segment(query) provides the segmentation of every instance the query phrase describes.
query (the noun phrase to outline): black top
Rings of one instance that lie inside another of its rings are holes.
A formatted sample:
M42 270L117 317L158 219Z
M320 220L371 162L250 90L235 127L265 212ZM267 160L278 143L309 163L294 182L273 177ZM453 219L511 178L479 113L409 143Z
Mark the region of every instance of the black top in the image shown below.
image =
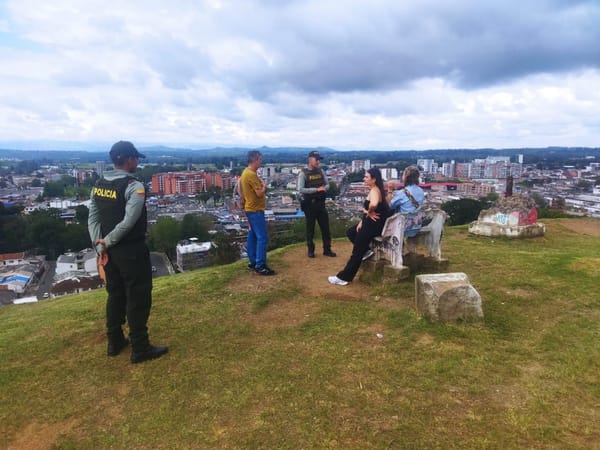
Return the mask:
M379 214L381 219L385 221L390 215L390 211L387 202L384 200L377 205L375 212ZM364 209L368 211L370 204L369 200L365 200L363 204ZM368 217L364 213L363 218Z

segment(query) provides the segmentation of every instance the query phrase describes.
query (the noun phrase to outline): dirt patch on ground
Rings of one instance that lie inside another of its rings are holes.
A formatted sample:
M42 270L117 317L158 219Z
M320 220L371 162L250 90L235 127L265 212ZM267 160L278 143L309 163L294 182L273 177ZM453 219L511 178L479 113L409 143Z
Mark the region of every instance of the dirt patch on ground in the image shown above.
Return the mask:
M588 273L591 276L600 276L600 258L579 258L573 262L570 266L571 269Z
M499 286L498 285L498 289L502 291L505 295L518 298L521 299L527 299L532 297L536 292L532 290L528 290L521 288L509 289L505 287Z
M582 234L591 236L596 237L600 237L600 219L586 218L579 219L559 219L554 221L561 226L578 234ZM539 221L543 223L543 218Z
M358 281L358 276L353 282L346 286L331 285L328 281L328 276L337 274L345 265L351 253L352 247L351 242L335 242L334 249L338 256L334 258L325 256L320 252L316 252L316 258L308 258L306 248L302 246L288 250L268 263L277 273L273 276L260 276L250 271L240 276L232 289L235 292L258 293L281 286L293 286L299 290L291 295L307 298L322 298L343 301L358 301L368 298L371 288L367 285Z
M328 281L328 276L337 274L345 265L352 251L351 242L336 242L334 247L337 257L327 257L318 251L315 258L308 258L304 245L289 250L270 259L269 266L277 272L274 276L260 276L249 270L241 275L231 287L232 293L243 293L258 296L262 293L268 293L271 298L266 307L253 310L251 305L244 306L242 310L247 320L258 330L270 330L276 328L297 326L309 320L323 308L323 301L353 302L370 300L384 303L385 299L371 297L372 287L359 281L357 276L353 282L346 286L331 285ZM285 290L281 298L272 299L272 291ZM397 302L392 302L394 307L398 307Z
M270 257L269 264L277 273L273 276L260 276L251 271L243 272L231 287L232 293L244 293L257 295L281 288L286 288L286 298L275 302L264 311L251 313L269 320L274 319L293 324L298 320L298 311L293 312L294 308L302 308L302 301L295 301L293 307L287 306L285 300L306 300L310 301L319 299L344 302L369 301L377 301L381 303L389 303L388 307L396 308L401 305L395 300L372 298L373 287L358 280L360 272L352 283L346 286L331 285L328 281L328 276L337 274L347 262L352 250L352 245L349 241L342 240L334 242L333 248L338 257L333 258L324 256L317 243L316 258L307 258L306 246L300 245L274 257ZM576 233L600 237L600 219L583 218L581 219L558 219L552 221L552 225L562 227ZM521 290L508 292L518 297L528 297L531 293ZM300 314L310 314L314 312L315 304L309 302L305 307L307 312ZM466 231L452 238L467 239L469 235ZM281 309L279 313L267 310L271 309ZM278 304L277 308L271 307Z
M417 337L416 342L417 346L430 346L434 344L435 340L430 334L426 333L424 333Z
M77 426L77 421L73 419L65 422L50 424L31 423L24 428L18 435L11 445L7 449L32 450L43 450L56 448L58 438L62 435L68 434Z

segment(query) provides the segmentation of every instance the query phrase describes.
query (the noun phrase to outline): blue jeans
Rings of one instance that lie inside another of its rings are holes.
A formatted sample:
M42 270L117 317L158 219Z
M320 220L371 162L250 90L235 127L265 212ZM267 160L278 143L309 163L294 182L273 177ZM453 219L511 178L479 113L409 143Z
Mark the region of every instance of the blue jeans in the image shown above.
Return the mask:
M263 210L257 212L246 212L246 214L250 227L247 237L247 250L249 262L257 268L259 268L266 265L267 248L268 238L266 222Z

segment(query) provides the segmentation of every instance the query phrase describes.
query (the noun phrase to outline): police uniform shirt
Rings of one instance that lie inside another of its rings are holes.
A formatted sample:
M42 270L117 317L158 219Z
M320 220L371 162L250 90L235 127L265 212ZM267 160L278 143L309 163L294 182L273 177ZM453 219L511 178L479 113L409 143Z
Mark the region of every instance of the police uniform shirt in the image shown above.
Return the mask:
M88 228L92 243L99 239L103 239L106 243L106 248L110 248L119 242L130 232L141 216L145 205L145 190L143 185L138 179L134 179L128 185L125 191L125 214L123 218L106 236L102 237L100 216L98 208L95 201L95 195L115 195L107 190L102 192L94 191L95 187L92 190L88 221ZM129 172L119 169L105 172L104 178L109 181L132 176ZM99 245L96 250L102 250Z
M300 171L298 176L297 189L301 196L310 196L318 193L317 188L318 187L307 187L308 184L310 186L310 180L307 180L306 172L311 172L310 169L304 169ZM319 183L319 187L321 185L328 186L328 180L326 175L323 169L319 168L317 170L320 172L319 179L323 178L322 179L322 183ZM323 192L323 198L325 195Z

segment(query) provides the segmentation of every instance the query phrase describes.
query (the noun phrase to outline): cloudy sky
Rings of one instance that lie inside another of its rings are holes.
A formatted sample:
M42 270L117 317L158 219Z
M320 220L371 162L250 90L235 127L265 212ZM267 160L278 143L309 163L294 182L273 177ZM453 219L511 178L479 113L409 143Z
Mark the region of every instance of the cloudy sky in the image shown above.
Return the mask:
M45 140L110 143L123 138L139 143L262 146L324 146L340 149L419 149L495 147L600 146L600 1L556 0L230 0L0 0L0 141Z

